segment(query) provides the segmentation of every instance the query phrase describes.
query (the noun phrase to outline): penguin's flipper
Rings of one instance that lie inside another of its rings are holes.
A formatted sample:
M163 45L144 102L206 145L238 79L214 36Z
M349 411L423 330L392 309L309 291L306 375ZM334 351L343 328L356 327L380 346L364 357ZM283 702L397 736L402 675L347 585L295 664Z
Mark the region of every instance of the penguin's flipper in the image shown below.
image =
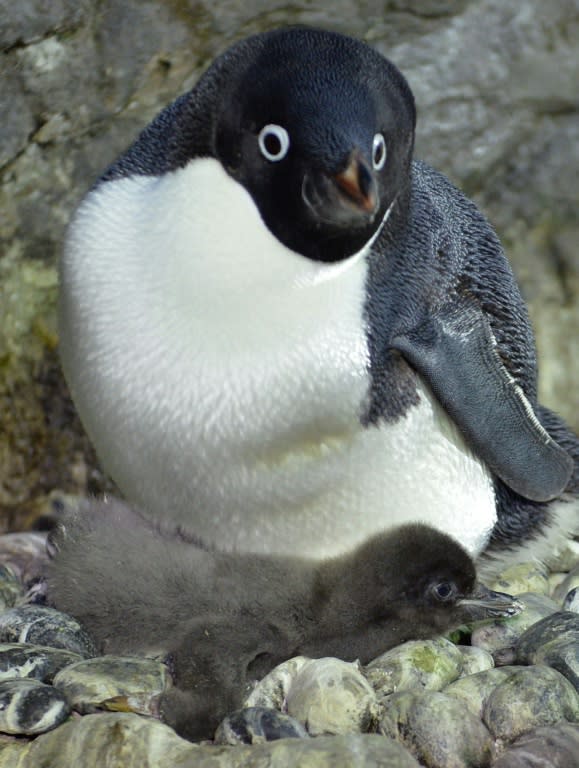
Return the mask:
M501 360L488 319L474 299L464 298L459 302L441 307L416 328L393 339L392 345L424 379L446 411L460 429L475 452L504 483L521 496L536 501L548 501L560 495L566 488L573 471L573 461L566 451L554 441L540 423L531 404Z
M561 417L544 406L538 403L535 409L538 418L542 425L552 438L571 458L574 464L574 470L570 480L565 490L566 494L572 497L579 497L579 438L567 425Z

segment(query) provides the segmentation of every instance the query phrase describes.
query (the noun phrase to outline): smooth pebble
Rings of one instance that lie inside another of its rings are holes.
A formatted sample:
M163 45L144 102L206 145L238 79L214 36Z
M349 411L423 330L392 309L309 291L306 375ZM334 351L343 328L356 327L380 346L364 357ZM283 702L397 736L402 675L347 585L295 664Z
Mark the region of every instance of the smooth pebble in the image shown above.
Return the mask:
M19 642L65 649L77 653L85 657L95 656L96 650L91 639L76 619L49 607L36 605L23 605L0 614L0 643Z
M520 639L517 648L517 659L520 664L545 664L555 669L565 676L579 693L579 614L571 612L560 612L547 618L528 629Z
M0 682L0 732L17 735L33 735L42 733L54 728L67 718L71 710L70 704L62 693L53 687L35 680L23 679L13 679Z
M381 732L399 741L412 752L419 761L429 768L470 768L474 766L481 768L490 765L493 747L491 736L482 722L465 708L461 701L438 692L429 691L419 692L405 691L388 696L384 701L384 714L380 722Z
M4 750L0 751L0 768L36 768L40 766L64 768L101 768L107 766L118 768L269 768L276 765L285 768L386 768L420 768L419 764L402 745L378 735L321 736L315 739L287 739L248 746L195 745L179 737L167 726L155 720L130 714L107 713L90 715L68 722L51 732L40 736L33 742L9 751L9 762L4 762Z
M310 662L309 658L302 656L297 656L277 666L260 681L255 686L245 699L243 703L243 708L259 707L276 709L281 711L285 704L288 692L293 682L303 667Z
M559 725L537 728L518 738L512 746L494 763L493 768L579 768L579 726L561 722Z
M81 655L70 651L44 646L39 646L23 643L0 644L0 680L15 678L31 678L50 684L57 672L68 665L84 659Z
M452 683L444 689L444 693L463 702L472 714L481 719L484 705L491 692L509 677L519 671L521 667L511 666L505 666L490 669L462 678Z
M579 587L575 587L569 591L565 597L562 604L562 609L565 611L569 611L579 613Z
M553 725L564 720L575 722L579 716L579 695L575 689L562 674L547 666L532 666L521 670L510 676L489 694L483 708L483 720L495 738L507 740L513 739L538 726Z
M440 690L460 676L464 662L464 657L459 648L443 637L429 640L409 641L386 652L368 664L364 671L367 679L381 698L394 692L419 688L426 690Z
M487 651L481 648L470 646L459 645L458 648L462 655L462 666L460 674L460 678L476 674L493 668L494 664L493 656Z
M17 768L101 768L105 766L113 768L171 768L195 766L196 747L180 737L169 727L156 720L132 714L116 713L101 713L72 719L50 732L39 737L29 745L22 758L23 764L19 763ZM4 766L0 751L0 768L14 768L9 764Z
M375 692L362 674L358 662L351 663L332 658L312 659L301 669L289 688L286 701L287 713L304 724L311 735L356 733L367 731L377 722L380 710Z
M219 725L214 737L215 743L232 745L241 744L252 744L288 738L308 738L309 735L304 726L295 719L274 709L259 707L251 707L235 711L228 715Z
M519 663L526 664L535 664L536 655L541 647L553 641L563 639L579 644L579 615L572 612L556 612L535 623L524 632L519 639L517 646L517 655Z
M54 686L63 692L76 710L81 713L88 713L100 709L157 715L157 698L170 684L169 672L165 665L151 659L110 655L80 661L64 668L54 677Z

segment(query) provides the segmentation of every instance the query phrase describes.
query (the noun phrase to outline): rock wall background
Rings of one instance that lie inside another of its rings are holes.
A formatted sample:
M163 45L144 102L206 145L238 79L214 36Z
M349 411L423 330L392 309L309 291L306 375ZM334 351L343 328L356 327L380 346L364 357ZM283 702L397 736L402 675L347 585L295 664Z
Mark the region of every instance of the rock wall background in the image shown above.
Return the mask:
M579 0L338 0L330 5L302 0L291 3L257 0L51 0L0 1L0 529L22 527L48 511L53 494L102 489L105 485L67 396L58 365L55 314L57 284L55 268L64 228L72 209L97 176L164 104L191 86L213 57L241 36L287 23L317 24L363 38L393 60L405 72L417 99L419 114L417 154L448 175L482 206L502 237L531 310L540 354L542 401L559 411L579 431Z

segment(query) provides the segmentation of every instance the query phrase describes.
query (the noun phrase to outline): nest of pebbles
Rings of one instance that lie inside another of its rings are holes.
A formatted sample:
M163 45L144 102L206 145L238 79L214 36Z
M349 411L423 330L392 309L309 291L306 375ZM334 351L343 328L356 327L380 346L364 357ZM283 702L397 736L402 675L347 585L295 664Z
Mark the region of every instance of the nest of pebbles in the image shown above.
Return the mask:
M283 663L247 692L244 709L225 717L211 742L191 745L158 719L157 698L172 682L167 667L158 659L96 655L93 642L76 620L43 604L43 573L46 562L45 536L36 532L0 536L0 768L121 766L125 768L208 766L387 766L391 768L522 768L532 765L556 768L579 767L579 545L572 541L552 572L534 563L520 564L504 572L491 587L520 597L525 606L521 614L430 640L407 642L384 653L365 667L331 658L311 660L300 656Z

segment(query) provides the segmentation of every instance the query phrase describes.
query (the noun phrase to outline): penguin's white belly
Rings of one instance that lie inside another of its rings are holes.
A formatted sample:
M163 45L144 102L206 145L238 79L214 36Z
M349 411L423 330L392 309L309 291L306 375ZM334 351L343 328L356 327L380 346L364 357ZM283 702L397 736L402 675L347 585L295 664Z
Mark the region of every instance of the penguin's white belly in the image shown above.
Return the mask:
M315 557L330 556L345 552L375 533L405 522L418 521L429 523L451 534L473 554L478 554L485 545L496 518L494 493L488 472L470 453L454 427L424 389L419 387L421 402L397 423L366 428L353 421L350 429L324 436L322 428L316 438L265 447L262 454L227 464L215 458L214 471L202 493L201 505L217 511L212 518L193 529L221 546L257 552L299 553Z
M395 423L364 428L360 421L371 385L364 317L366 266L363 252L338 265L317 264L286 249L265 228L249 195L212 159L203 159L162 178L136 177L104 184L88 197L73 222L62 267L61 342L64 366L81 416L105 466L127 497L170 526L176 525L222 548L326 557L348 551L372 534L407 521L425 521L454 536L474 555L483 549L496 518L492 480L485 466L473 456L444 412L419 382L420 403Z

